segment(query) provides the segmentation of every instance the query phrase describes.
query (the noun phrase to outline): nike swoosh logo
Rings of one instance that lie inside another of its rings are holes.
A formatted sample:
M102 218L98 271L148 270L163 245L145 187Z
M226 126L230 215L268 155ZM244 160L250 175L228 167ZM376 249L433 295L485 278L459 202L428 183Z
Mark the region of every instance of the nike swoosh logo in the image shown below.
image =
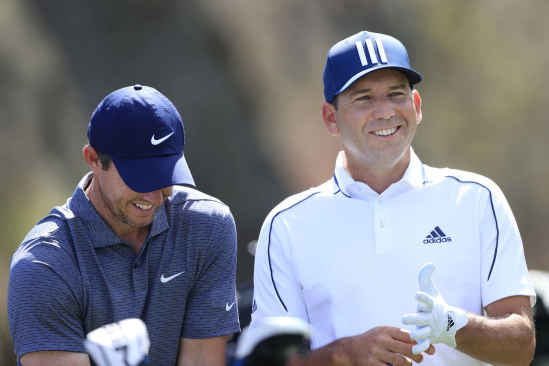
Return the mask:
M163 273L160 280L162 283L166 283L178 276L184 273L186 271L182 271L184 272L181 272L169 277L164 277Z
M173 132L168 135L160 139L156 140L154 136L154 134L151 138L151 144L153 145L157 145L161 143L170 137L170 136L175 133Z
M228 302L227 301L226 307L226 311L230 311L233 306L234 306L235 302L234 302L229 306Z

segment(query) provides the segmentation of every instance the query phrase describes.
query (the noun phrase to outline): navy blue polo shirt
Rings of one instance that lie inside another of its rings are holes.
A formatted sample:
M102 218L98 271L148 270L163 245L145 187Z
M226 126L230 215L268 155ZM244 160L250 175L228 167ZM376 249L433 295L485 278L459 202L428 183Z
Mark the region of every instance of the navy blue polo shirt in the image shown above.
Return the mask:
M157 212L145 244L137 255L129 243L121 241L95 210L84 192L92 177L91 173L82 179L74 194L64 206L55 208L31 230L12 257L8 293L8 315L11 334L18 359L25 353L50 350L85 352L83 341L87 333L103 325L131 317L140 318L147 324L150 340L150 365L175 365L180 338L206 338L224 335L240 331L235 292L236 256L236 232L233 218L228 207L216 199L191 188L175 186L172 194Z

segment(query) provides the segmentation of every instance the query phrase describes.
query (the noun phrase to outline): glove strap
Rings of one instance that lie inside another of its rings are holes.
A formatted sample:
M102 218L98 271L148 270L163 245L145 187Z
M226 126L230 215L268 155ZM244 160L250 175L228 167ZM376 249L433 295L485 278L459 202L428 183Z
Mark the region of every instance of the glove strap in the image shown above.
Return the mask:
M457 331L465 326L468 322L468 318L467 314L464 310L457 308L451 308L451 310L445 312L440 331L436 334L436 338L440 338L441 342L446 344L454 348L457 346L455 339L455 335Z

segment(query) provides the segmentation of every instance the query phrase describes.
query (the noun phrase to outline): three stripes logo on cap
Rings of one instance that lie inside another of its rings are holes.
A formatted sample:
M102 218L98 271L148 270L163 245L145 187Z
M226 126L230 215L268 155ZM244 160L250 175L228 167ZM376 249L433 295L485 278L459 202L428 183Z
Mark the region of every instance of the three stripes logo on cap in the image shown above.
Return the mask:
M365 39L366 44L372 64L377 64L378 60L374 48L373 43L371 39ZM366 57L365 51L363 46L362 41L358 41L355 43L361 62L362 66L368 65L368 61ZM379 39L375 39L376 43L379 54L381 59L381 63L386 64L388 63L387 57L384 49L382 41Z
M439 243L446 242L451 242L451 237L447 236L437 225L432 232L428 235L427 235L425 240L422 242L425 244Z

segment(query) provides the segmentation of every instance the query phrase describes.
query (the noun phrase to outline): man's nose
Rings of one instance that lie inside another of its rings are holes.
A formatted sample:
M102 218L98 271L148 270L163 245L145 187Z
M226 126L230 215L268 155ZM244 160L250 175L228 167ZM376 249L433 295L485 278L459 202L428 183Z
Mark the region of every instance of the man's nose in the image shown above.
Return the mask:
M395 112L394 108L392 104L388 98L379 98L375 100L374 111L374 118L378 119L387 120L394 116Z

